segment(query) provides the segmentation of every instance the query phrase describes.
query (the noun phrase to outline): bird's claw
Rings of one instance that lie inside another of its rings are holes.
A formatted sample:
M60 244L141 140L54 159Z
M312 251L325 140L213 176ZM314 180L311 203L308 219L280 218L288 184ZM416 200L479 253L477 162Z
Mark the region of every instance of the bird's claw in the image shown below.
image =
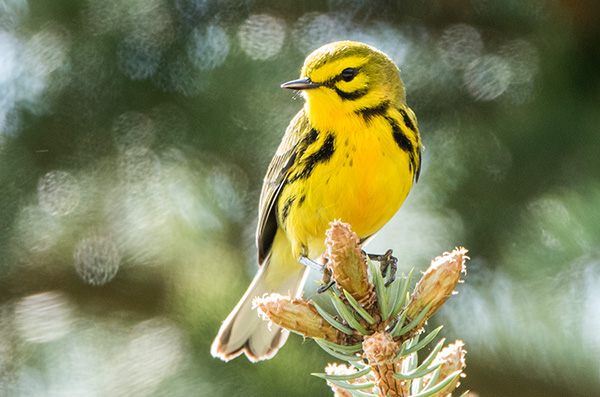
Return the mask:
M327 266L321 264L314 261L306 256L301 256L298 260L301 264L309 268L323 273L323 278L321 284L316 292L320 294L326 291L334 285L335 281L331 279L331 272Z
M374 254L366 253L370 260L375 260L380 262L381 275L385 277L388 267L391 266L389 278L385 284L386 287L390 285L395 279L397 268L397 257L392 256L393 250L389 249L383 254Z
M323 278L321 284L317 289L317 293L320 294L325 292L335 284L335 280L332 280L332 275L330 270L328 267L324 266L323 274Z
M325 292L335 284L335 280L334 282L333 280L326 284L321 284L317 289L317 293L320 294Z

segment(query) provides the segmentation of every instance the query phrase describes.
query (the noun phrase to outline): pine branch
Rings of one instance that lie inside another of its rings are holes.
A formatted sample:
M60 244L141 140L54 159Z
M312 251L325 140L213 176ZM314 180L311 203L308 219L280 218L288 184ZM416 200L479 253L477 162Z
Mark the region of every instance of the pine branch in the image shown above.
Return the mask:
M455 293L454 289L465 271L466 249L457 248L434 259L409 297L408 291L412 272L391 280L389 270L382 274L382 264L371 261L362 250L357 235L352 232L349 225L335 220L326 234L326 252L327 266L335 285L327 290L327 294L336 310L335 314L329 313L314 302L275 294L254 299L255 306L265 319L291 331L313 339L327 352L338 359L346 361L352 365L329 364L324 374L312 374L326 379L336 396L400 396L404 397L449 396L458 385L465 366L463 343L459 340L442 349L444 340L440 341L429 356L419 363L418 352L434 340L441 327L426 334L423 327L431 316Z

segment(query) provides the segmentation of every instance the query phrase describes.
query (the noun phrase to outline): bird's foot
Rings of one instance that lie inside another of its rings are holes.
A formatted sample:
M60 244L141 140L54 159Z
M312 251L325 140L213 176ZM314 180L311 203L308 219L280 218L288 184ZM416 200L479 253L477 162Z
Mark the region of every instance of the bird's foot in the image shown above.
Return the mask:
M335 284L335 280L332 280L331 274L332 275L330 268L324 267L323 274L323 278L320 285L317 290L317 293L320 294L325 292Z
M371 260L375 260L380 262L381 275L385 277L388 267L392 266L390 269L390 274L389 278L385 284L386 287L390 285L395 279L397 268L397 258L392 255L393 251L390 249L383 254L375 254L365 253Z
M317 271L323 273L323 278L321 284L317 290L317 293L322 293L326 291L334 285L335 281L331 279L331 272L328 267L315 261L311 259L306 256L301 256L298 260L301 264L309 268Z

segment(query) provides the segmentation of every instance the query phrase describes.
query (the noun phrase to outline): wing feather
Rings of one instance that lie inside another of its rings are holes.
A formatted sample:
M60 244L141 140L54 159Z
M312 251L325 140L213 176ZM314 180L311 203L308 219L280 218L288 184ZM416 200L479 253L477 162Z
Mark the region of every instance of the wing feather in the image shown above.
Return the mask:
M282 189L286 182L291 168L293 167L306 145L302 145L301 141L311 129L309 121L305 114L304 109L301 109L291 121L273 159L272 159L263 182L259 204L259 213L256 237L257 241L258 255L258 261L261 265L269 253L278 227L277 214L277 202Z

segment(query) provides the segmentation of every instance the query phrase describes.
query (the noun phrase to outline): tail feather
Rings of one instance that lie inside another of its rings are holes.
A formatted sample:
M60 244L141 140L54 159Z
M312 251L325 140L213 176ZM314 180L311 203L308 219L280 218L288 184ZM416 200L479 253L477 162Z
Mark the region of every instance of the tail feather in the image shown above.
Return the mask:
M266 281L270 266L270 258L267 258L261 267L244 295L223 323L211 347L211 354L225 361L229 361L243 353L253 362L272 358L287 339L289 332L261 319L258 315L257 311L252 308L252 302L255 297L275 292L285 295L297 296L301 295L308 269L299 265L297 271L274 290L267 287Z

